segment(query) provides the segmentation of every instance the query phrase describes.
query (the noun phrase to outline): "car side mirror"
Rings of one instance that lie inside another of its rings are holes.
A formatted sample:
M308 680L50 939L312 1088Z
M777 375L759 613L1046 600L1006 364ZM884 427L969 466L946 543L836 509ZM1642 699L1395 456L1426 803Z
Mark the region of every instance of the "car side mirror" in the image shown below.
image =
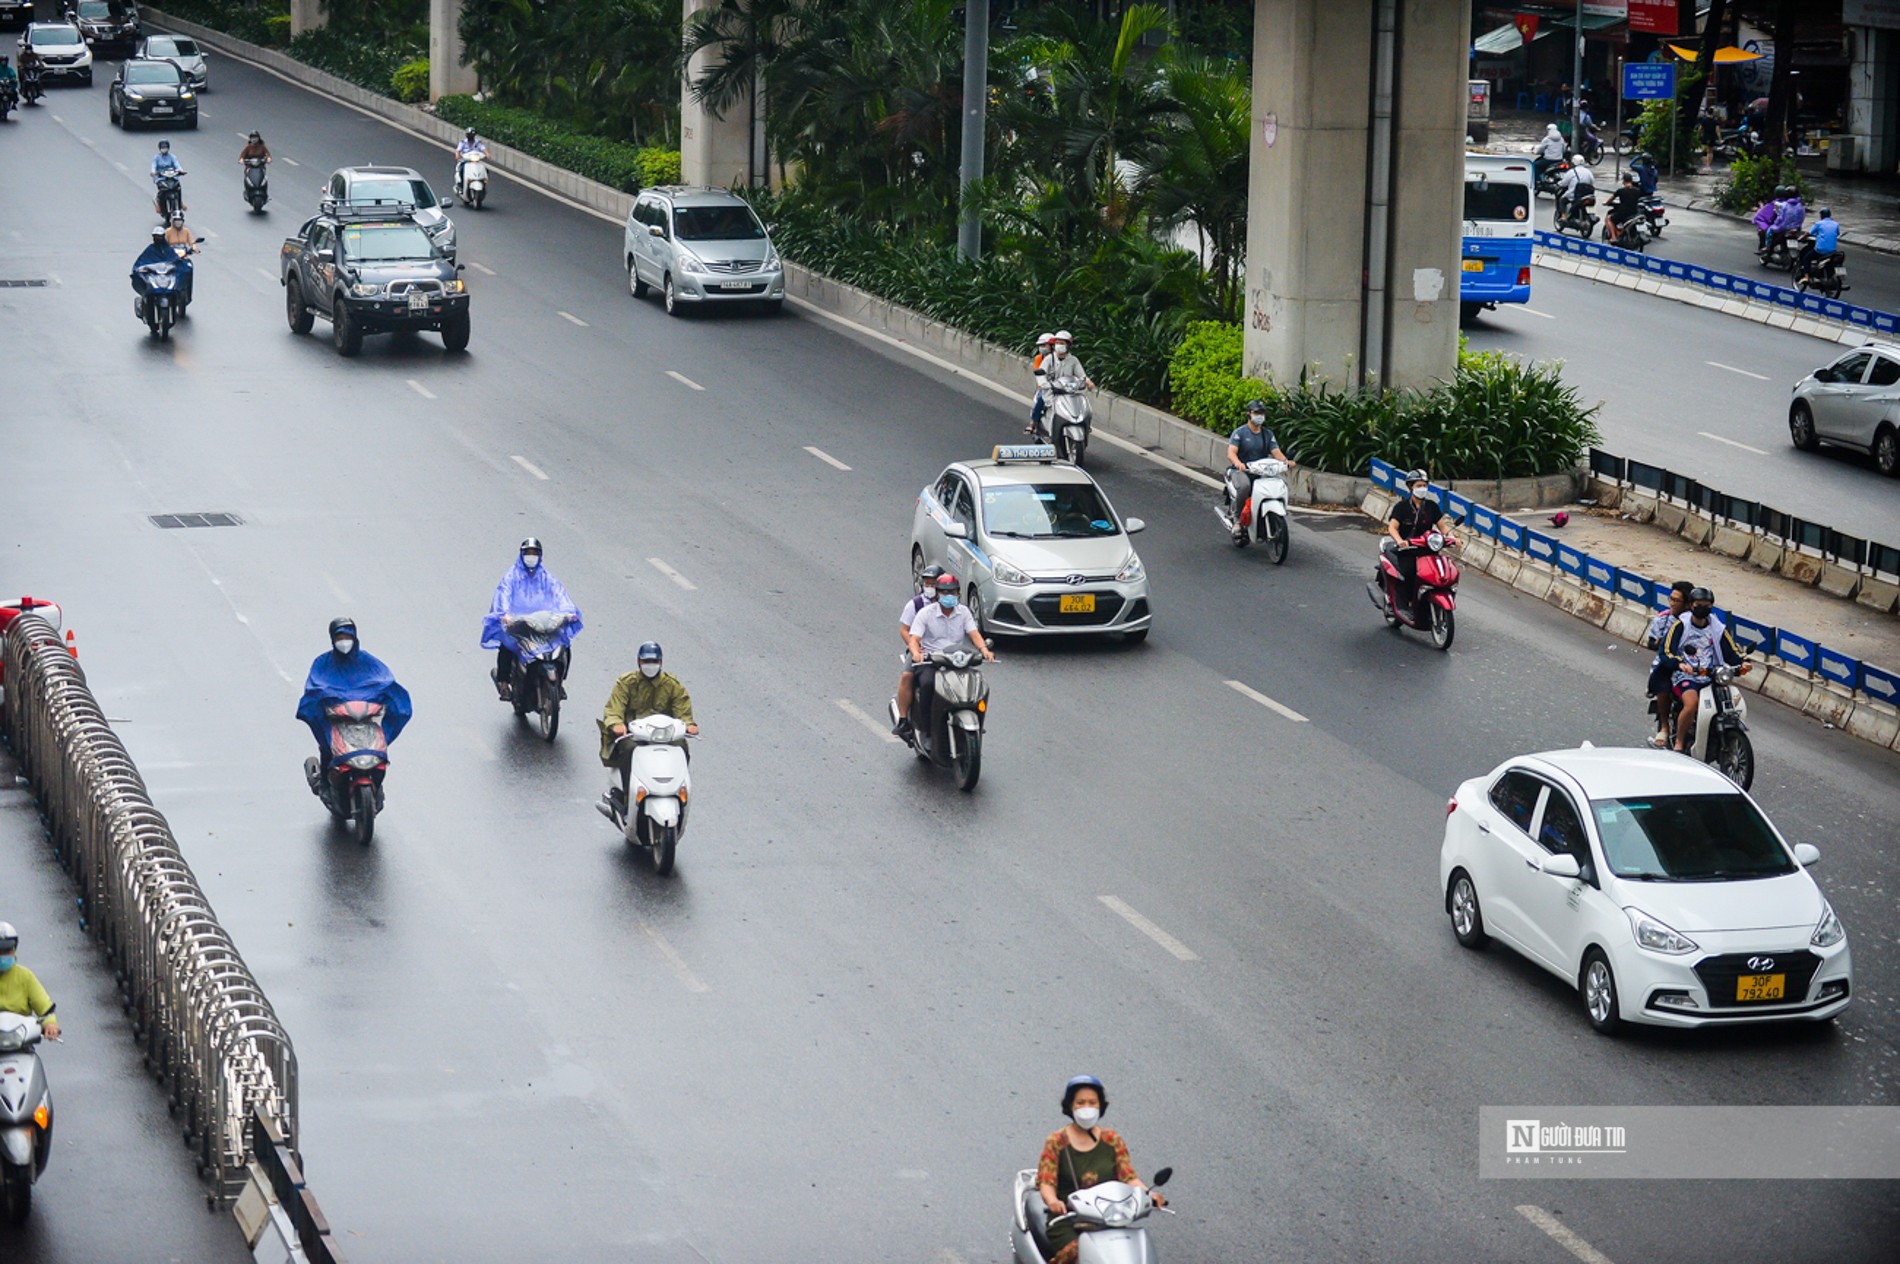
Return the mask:
M1545 874L1565 879L1575 879L1581 877L1581 866L1576 856L1567 852L1548 856L1541 862L1540 869Z
M970 533L968 525L954 521L945 525L943 529L946 537L951 539L968 540Z
M442 209L452 209L454 204L452 198L441 198L439 204Z
M1810 868L1820 863L1821 855L1819 849L1811 844L1803 843L1795 845L1793 850L1796 861L1805 868Z
M1150 1188L1158 1188L1168 1183L1173 1173L1171 1167L1162 1167L1155 1172L1152 1179L1149 1183Z
M334 262L335 254L333 250L325 248L317 251L314 256L319 262Z
M648 232L651 237L659 238L664 236L664 229L659 225L648 225Z
M454 264L456 272L460 273L466 271L466 265L459 263Z
M1130 535L1136 534L1145 530L1146 524L1143 519L1131 517L1125 520L1124 531Z

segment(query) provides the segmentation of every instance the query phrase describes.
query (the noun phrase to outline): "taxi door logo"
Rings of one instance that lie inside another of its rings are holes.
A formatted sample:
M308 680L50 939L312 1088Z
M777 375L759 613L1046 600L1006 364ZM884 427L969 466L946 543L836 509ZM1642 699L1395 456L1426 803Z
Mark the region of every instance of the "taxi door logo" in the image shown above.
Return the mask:
M1541 1124L1539 1120L1506 1120L1507 1135L1506 1154L1535 1154L1541 1152L1540 1138L1541 1134Z

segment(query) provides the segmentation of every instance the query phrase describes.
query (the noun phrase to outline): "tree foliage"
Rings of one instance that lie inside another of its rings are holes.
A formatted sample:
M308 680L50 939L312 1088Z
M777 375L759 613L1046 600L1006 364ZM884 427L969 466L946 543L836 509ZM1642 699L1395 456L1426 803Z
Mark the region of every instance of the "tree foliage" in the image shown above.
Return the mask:
M681 12L680 0L464 0L460 29L468 61L476 67L484 95L505 104L533 109L576 129L639 145L677 146L679 87L677 59Z

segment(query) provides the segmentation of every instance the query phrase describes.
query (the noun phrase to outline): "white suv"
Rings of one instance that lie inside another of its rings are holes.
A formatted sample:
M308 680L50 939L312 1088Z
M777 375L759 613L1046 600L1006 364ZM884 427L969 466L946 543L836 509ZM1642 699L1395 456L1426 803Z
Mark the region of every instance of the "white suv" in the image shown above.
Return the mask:
M77 26L66 22L36 23L28 24L20 42L21 49L31 46L37 51L43 62L42 78L48 84L64 79L77 79L83 86L91 86L93 79L93 55Z
M641 192L625 226L623 254L631 295L642 299L652 287L660 289L668 315L683 315L688 306L734 302L762 303L770 312L781 309L784 299L783 267L765 228L744 200L727 190L666 185Z

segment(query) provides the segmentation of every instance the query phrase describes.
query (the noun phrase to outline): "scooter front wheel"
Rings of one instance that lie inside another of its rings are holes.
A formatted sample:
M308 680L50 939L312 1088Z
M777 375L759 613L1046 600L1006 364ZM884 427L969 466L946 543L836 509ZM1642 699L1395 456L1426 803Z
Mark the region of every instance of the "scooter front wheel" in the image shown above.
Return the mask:
M1267 531L1266 542L1269 559L1276 565L1284 562L1287 556L1290 542L1290 533L1286 519L1279 515L1268 513L1267 518Z
M364 784L355 787L353 798L353 831L358 844L367 845L373 840L376 811L374 785Z
M1454 612L1433 602L1430 607L1429 624L1430 637L1435 648L1442 651L1449 649L1453 642L1455 634Z
M544 695L538 710L539 727L542 738L551 744L555 739L558 732L560 719L560 700L558 692Z
M17 1227L25 1223L31 1211L32 1179L27 1168L7 1164L0 1164L0 1211L4 1211L4 1219L9 1225Z
M961 735L954 761L954 768L959 791L970 792L977 783L981 769L981 732L969 732Z
M1751 788L1755 764L1751 741L1744 731L1732 730L1720 736L1718 747L1711 762L1728 778L1745 791Z
M650 849L656 874L660 876L668 876L673 872L678 831L676 826L649 826L652 841Z

